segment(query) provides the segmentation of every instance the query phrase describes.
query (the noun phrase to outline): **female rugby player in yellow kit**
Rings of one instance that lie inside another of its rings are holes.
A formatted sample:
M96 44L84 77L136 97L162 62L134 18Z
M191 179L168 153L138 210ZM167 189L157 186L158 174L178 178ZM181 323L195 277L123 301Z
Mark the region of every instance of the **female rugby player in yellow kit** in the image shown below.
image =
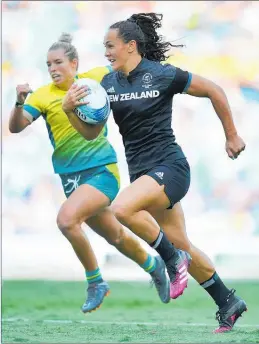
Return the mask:
M81 227L82 223L86 222L91 228L102 236L122 253L136 262L146 271L150 273L162 302L168 303L170 299L169 292L169 282L165 273L165 265L160 257L154 257L150 255L143 249L138 240L128 233L116 219L108 207L119 191L119 172L116 164L117 160L115 151L107 139L107 130L106 126L95 141L86 141L73 127L62 109L62 102L68 90L73 84L75 78L90 78L100 81L110 70L106 67L97 67L86 73L77 75L78 61L78 55L69 35L63 34L59 40L51 46L48 52L47 61L48 70L53 82L32 92L28 84L18 85L16 89L17 93L17 101L10 117L9 128L12 133L17 133L23 130L40 116L44 118L51 142L54 149L52 160L55 173L60 175L67 199L62 206L57 217L57 224L60 230L70 242L76 254L84 267L88 284L88 296L82 307L84 313L89 312L100 306L109 291L109 285L102 278L95 255L88 240ZM26 97L30 92L31 94L25 103Z

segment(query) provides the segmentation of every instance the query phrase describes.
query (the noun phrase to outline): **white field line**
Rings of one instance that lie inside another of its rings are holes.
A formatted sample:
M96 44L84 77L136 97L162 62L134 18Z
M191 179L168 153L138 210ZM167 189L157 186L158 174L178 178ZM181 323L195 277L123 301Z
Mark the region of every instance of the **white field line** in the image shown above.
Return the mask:
M186 327L190 326L197 327L204 327L209 326L216 327L217 324L199 323L187 323L183 322L179 323L175 323L173 324L169 322L141 322L109 321L96 321L78 320L50 319L46 319L41 321L43 323L66 324L79 323L84 324L111 325L132 325L155 326L167 326L172 325L175 327ZM36 320L24 318L4 318L3 317L2 322L33 322ZM236 324L235 327L249 328L254 327L259 328L259 324Z

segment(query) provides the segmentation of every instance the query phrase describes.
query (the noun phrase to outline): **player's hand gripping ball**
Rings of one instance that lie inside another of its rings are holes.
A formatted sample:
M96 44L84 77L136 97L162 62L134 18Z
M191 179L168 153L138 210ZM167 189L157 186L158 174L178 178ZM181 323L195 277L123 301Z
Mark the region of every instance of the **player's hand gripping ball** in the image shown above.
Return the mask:
M109 98L104 88L96 81L92 79L86 78L81 78L83 79L78 79L74 82L79 86L88 86L88 95L80 99L80 101L88 104L83 104L76 107L73 111L82 121L91 124L97 124L102 122L106 120L110 113L110 103Z

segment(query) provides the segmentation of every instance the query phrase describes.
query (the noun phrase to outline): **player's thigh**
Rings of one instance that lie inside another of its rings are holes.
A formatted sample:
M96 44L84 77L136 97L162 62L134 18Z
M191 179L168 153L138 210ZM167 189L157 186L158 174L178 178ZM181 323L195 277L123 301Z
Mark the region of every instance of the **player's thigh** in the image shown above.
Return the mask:
M141 210L145 210L149 208L154 208L160 210L171 208L185 196L190 186L190 168L186 159L179 159L169 163L156 166L148 171L140 177L137 175L131 177L132 184L121 192L113 204L113 209L117 210L121 208L122 211L135 212Z
M86 224L98 234L106 239L108 242L115 243L120 240L120 237L123 230L123 228L121 224L116 218L110 208L111 207L106 207L96 215L86 220Z
M152 206L159 209L166 209L170 204L169 200L164 191L164 186L159 184L151 177L147 175L143 175L137 179L130 185L120 192L112 204L112 209L116 214L121 212L131 214L139 211L144 210Z
M110 204L116 196L119 190L119 176L118 169L116 164L112 164L74 173L60 176L61 178L65 194L68 198L61 208L61 213L71 217L72 215L77 218L83 221L90 217L95 215Z
M82 223L88 218L95 215L99 212L104 208L109 205L110 201L108 197L99 190L92 186L87 184L83 184L78 187L73 192L63 204L59 211L58 218L58 222L69 223L73 224L76 223Z
M180 202L179 202L174 205L172 209L168 209L161 211L157 211L159 210L153 208L148 211L152 215L159 225L164 231L169 240L178 248L185 249L183 250L189 251L190 247L190 243L186 231L184 213L182 208Z

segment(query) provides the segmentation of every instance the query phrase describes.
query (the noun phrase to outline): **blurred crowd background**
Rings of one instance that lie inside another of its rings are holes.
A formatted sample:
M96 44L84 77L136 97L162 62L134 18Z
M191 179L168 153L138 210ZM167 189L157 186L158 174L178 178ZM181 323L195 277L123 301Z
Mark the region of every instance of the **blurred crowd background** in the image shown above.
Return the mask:
M9 267L16 264L12 256L15 242L20 250L20 261L28 254L28 261L42 249L42 255L57 237L57 245L65 245L64 256L70 254L71 249L59 233L55 221L60 204L65 200L59 177L53 174L51 162L52 148L48 139L44 121L40 119L20 134L10 134L8 127L9 114L15 102L17 84L28 82L33 89L50 82L46 66L46 53L51 44L64 32L72 33L80 58L79 72L83 72L93 67L107 64L104 54L103 37L109 25L114 22L128 18L133 13L154 11L164 15L161 33L165 38L178 44L184 44L183 48L172 49L168 61L178 67L208 78L222 86L228 97L239 133L248 145L237 161L230 160L224 150L225 140L221 125L208 100L178 94L174 101L173 124L177 140L187 155L192 171L192 182L190 190L182 203L185 211L188 232L192 240L206 250L216 262L223 260L229 274L238 259L243 262L259 252L259 73L259 2L255 1L46 1L23 1L2 1L2 196L3 260L6 265L6 274L13 270ZM109 121L109 137L118 154L123 188L129 183L122 142L112 117ZM90 237L103 260L115 251L89 230Z

